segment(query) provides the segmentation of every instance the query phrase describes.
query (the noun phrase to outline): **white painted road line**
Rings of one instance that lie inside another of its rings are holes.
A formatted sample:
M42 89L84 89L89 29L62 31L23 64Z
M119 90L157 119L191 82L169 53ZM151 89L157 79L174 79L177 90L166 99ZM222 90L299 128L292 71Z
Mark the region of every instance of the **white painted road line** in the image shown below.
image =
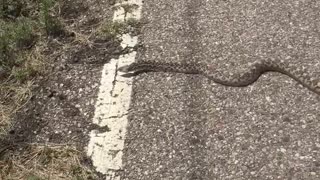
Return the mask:
M109 131L103 132L99 132L95 130L91 131L90 136L90 140L88 146L87 155L91 157L93 164L98 172L106 175L106 179L111 180L119 179L115 173L122 169L122 151L124 147L124 142L126 133L127 121L127 115L131 96L132 86L131 88L132 79L119 76L117 76L117 67L132 63L135 60L136 52L134 51L128 54L120 56L119 59L113 59L103 67L100 86L94 114L93 122L101 127L107 127ZM142 0L129 0L125 2L125 4L134 5L138 5L136 9L132 12L125 12L123 8L117 8L117 9L114 13L113 21L124 21L129 18L133 18L139 20L141 15ZM121 35L122 41L122 47L134 47L137 43L137 37L133 37L128 34ZM120 7L124 4L117 4L118 7Z

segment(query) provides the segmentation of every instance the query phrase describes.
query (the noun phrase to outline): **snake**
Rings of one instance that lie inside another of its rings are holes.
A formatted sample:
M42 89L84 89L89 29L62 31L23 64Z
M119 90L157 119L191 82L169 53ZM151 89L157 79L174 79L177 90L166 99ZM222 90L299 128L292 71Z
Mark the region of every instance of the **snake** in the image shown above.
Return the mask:
M197 74L202 75L215 82L216 83L226 86L238 87L242 87L247 86L254 83L263 74L267 72L278 72L288 76L295 80L299 83L313 92L320 95L320 83L319 79L314 78L306 73L303 68L298 68L294 65L282 60L267 59L265 60L261 60L248 64L247 68L243 69L224 75L216 71L212 70L212 65L201 63L195 63L186 62L188 63L174 62L163 62L141 61L135 62L128 65L125 65L118 68L118 71L123 72L122 77L131 77L136 76L142 73L153 72L170 72L188 74Z

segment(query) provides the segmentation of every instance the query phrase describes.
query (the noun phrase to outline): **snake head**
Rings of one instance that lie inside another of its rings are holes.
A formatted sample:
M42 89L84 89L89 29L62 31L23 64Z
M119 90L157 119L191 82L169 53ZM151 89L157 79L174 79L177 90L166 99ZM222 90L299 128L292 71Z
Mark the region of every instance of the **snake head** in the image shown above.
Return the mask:
M126 66L122 66L118 68L118 71L126 73L132 71L130 69L130 65L124 65Z
M121 76L124 77L131 77L135 76L140 73L138 69L137 71L135 68L135 63L132 64L128 65L126 65L122 66L117 69L120 72L122 72Z
M126 77L130 77L135 76L139 74L153 71L157 71L159 70L155 66L151 64L137 63L133 63L129 65L125 65L118 68L118 71L122 72L121 76Z

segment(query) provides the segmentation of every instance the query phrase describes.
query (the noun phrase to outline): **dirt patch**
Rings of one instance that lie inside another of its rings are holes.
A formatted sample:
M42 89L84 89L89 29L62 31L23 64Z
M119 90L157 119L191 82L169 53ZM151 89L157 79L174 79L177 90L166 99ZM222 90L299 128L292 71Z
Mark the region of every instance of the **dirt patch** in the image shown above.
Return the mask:
M89 168L82 165L85 164L90 164L90 161L85 156L82 152L73 147L66 144L50 144L46 145L34 144L16 145L12 144L8 144L2 149L0 149L1 160L0 163L0 179L34 179L38 180L43 179L56 179L54 180L62 179L102 179L103 177L95 173Z
M68 36L54 37L49 37L44 55L48 59L46 60L48 71L44 74L37 76L33 79L32 94L31 98L27 104L16 115L13 127L11 128L9 137L16 141L35 142L48 142L61 143L71 141L84 140L84 135L88 133L86 130L90 123L93 115L94 101L98 89L101 69L104 63L106 63L112 58L116 58L121 52L120 42L115 38L105 38L96 34L97 29L106 19L110 19L112 12L109 3L85 1L65 1L61 2L57 2L56 8L62 9L59 18L63 18L61 22L69 32ZM75 11L76 6L80 8Z
M127 52L120 47L120 43L115 37L107 36L97 32L104 23L111 20L113 14L112 9L114 2L102 1L74 0L62 1L56 1L54 8L59 9L59 13L56 17L64 28L64 32L68 32L57 36L51 34L45 41L41 52L44 57L46 64L46 72L35 76L32 79L27 103L22 107L15 114L7 134L1 137L0 144L0 167L7 170L1 172L2 178L12 175L13 179L24 179L36 173L36 177L47 178L43 170L22 176L16 177L11 174L20 171L18 167L12 164L21 162L23 166L28 167L35 161L29 160L35 157L42 157L43 153L47 155L47 149L49 149L51 155L61 159L66 157L60 155L71 150L72 154L67 156L77 160L81 164L90 165L90 161L85 156L83 152L87 144L89 131L96 127L91 124L94 111L95 101L99 85L102 67L105 63L109 62L111 58L116 58L121 54ZM75 176L64 176L70 179ZM67 144L69 149L62 145ZM98 176L93 179L103 178ZM24 156L26 161L22 161ZM58 166L52 166L53 169Z

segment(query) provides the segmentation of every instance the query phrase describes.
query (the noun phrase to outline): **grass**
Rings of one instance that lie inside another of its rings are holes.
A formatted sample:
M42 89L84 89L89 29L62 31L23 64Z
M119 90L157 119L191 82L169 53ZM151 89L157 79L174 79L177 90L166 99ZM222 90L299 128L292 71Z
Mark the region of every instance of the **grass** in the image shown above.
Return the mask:
M141 22L133 18L129 18L127 21L121 22L123 21L118 21L110 22L110 21L103 23L98 32L98 36L99 35L105 38L112 39L117 39L119 36L120 35L127 33L132 33L132 30L137 31L139 31L141 27Z
M13 67L23 65L24 61L22 60L24 59L23 54L26 54L33 50L33 48L37 42L39 37L50 36L56 36L63 35L64 31L62 23L59 20L54 14L54 7L55 1L51 0L28 1L26 0L2 0L0 4L1 9L0 10L0 51L2 52L0 58L0 67L4 68L9 74ZM26 5L26 9L23 9L22 5ZM30 14L30 16L25 16L22 14ZM31 12L26 12L28 10Z
M0 0L0 139L8 134L8 130L11 126L11 121L16 112L24 106L29 101L32 96L33 80L37 75L46 73L47 62L44 57L44 50L47 46L47 41L48 37L55 37L64 35L65 31L63 24L55 10L57 2L53 0ZM89 179L96 179L93 172L86 166L83 163L85 155L72 146L51 144L46 145L40 144L14 145L8 145L0 144L0 179L21 180L19 179L33 180L56 179L72 179L76 180Z
M63 37L68 30L58 13L60 9L58 0L0 0L0 139L8 134L11 124L12 117L23 107L27 104L31 97L35 78L41 74L45 76L50 59L46 60L45 50L47 46L48 39ZM92 171L83 163L85 155L74 147L68 145L46 144L8 145L0 144L0 180L5 179L15 180L16 179L36 180L49 179L70 179L74 180L91 179L97 179ZM108 22L103 24L96 32L104 38L115 39L121 34L128 33L130 29L138 27L139 22L133 19L129 19L125 22ZM92 44L89 36L75 32L74 42L88 44ZM122 5L126 13L130 13L136 6ZM68 45L63 44L64 49Z
M7 82L1 84L0 89L1 98L0 99L0 115L1 113L0 120L0 136L4 136L7 134L7 130L10 128L11 124L11 116L21 108L25 104L26 104L31 97L32 95L31 91L32 81L28 81L28 82L22 84L18 82L14 83Z
M97 179L92 170L83 165L83 161L85 161L83 153L79 151L74 147L69 145L58 145L52 144L48 145L32 144L28 144L20 150L14 150L16 147L9 145L2 149L0 149L0 179L21 180L19 179L34 180L43 180L47 179L62 180L67 179L74 180L78 180Z
M104 22L101 26L98 31L98 35L100 35L105 38L116 39L119 37L117 36L127 33L131 33L134 31L140 31L141 25L142 25L140 21L134 18L126 18L124 18L128 20L122 21L110 21ZM125 17L126 17L128 13L131 13L138 8L139 8L139 5L135 4L128 4L124 3L124 4L117 5L113 7L115 10L119 10L117 9L122 8L125 14Z
M98 32L98 34L106 38L111 39L116 39L118 35L122 34L124 33L126 28L126 24L122 22L118 21L114 21L116 22L107 22L103 24L100 30L100 32Z
M55 3L54 0L41 0L40 3L40 21L46 31L47 34L53 36L58 36L64 34L64 31L63 26L61 22L58 18L51 13L50 12Z
M0 3L0 95L0 105L1 109L0 120L0 135L5 133L6 127L10 127L10 120L13 114L26 103L30 97L30 91L33 79L36 75L44 72L45 70L46 63L44 59L43 50L46 46L45 41L48 36L59 36L64 32L62 24L55 15L54 7L55 5L55 0L40 0L36 1L26 0L1 0Z

